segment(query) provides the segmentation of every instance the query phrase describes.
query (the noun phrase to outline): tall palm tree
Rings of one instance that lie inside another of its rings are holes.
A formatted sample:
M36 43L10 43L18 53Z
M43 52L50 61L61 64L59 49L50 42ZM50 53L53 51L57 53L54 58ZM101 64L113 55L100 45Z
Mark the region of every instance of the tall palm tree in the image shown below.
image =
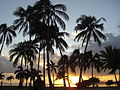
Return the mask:
M1 85L2 87L3 81L1 80L4 80L5 74L4 76L2 71L0 74Z
M114 74L115 79L118 86L119 86L119 84L116 76L116 72L119 68L120 62L119 58L120 60L120 50L116 48L113 48L112 46L108 46L104 48L106 49L104 51L100 51L100 53L101 59L103 63L103 68L105 72L107 69L110 71L109 74L112 74L110 73Z
M12 86L12 81L11 80L15 78L11 75L12 76L9 76L5 79L9 81L10 81L10 86Z
M104 18L97 19L93 16L89 16L83 15L81 17L77 18L76 22L77 24L77 26L75 28L76 33L78 31L80 31L78 35L76 36L74 40L80 41L78 40L82 39L83 41L82 42L82 46L83 46L85 42L86 44L85 43L85 48L84 52L88 51L87 50L87 47L89 42L91 39L92 36L93 38L93 40L98 43L99 47L101 45L101 41L102 39L105 40L106 40L106 39L105 35L100 32L104 30L103 23L100 23L101 20L106 21Z
M18 65L18 69L14 72L16 75L16 79L21 80L19 82L19 86L22 87L23 86L24 76L24 72L23 67L19 66Z
M50 65L49 63L50 67L50 71L52 72L53 80L53 84L54 86L55 77L54 79L55 75L56 73L57 75L57 65L55 65L55 64L51 59L50 61Z
M8 45L12 43L14 37L15 39L16 35L16 34L14 30L14 26L13 25L11 26L7 26L7 24L1 24L0 27L0 44L2 44L0 51L0 55L1 55L4 45L4 44Z
M64 12L66 12L66 8L63 4L59 4L53 5L51 4L50 0L42 0L38 1L35 5L38 9L38 13L41 17L41 20L45 22L48 28L47 29L47 33L46 31L47 35L46 34L47 37L46 42L47 46L46 50L47 58L47 64L49 64L50 60L49 59L49 54L48 50L50 49L50 34L49 36L50 31L49 27L53 24L54 25L60 25L61 27L61 28L65 29L65 25L64 21L58 16L62 16L64 19L68 20L69 18L67 14ZM52 87L52 83L50 75L50 69L48 65L48 77L50 86L51 87ZM41 4L42 2L42 6Z

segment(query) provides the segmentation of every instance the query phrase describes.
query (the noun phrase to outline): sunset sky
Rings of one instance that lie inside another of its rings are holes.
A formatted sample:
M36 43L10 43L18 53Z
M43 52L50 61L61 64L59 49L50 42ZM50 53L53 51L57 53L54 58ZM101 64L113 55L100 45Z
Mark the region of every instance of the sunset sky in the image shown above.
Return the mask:
M118 28L118 25L120 25L120 0L51 0L53 4L61 3L67 6L67 12L70 18L71 19L67 22L66 23L67 27L66 31L70 33L72 35L68 38L65 38L70 48L64 53L69 54L74 50L74 49L79 48L82 50L85 49L80 47L80 42L74 42L74 38L76 34L75 30L74 32L74 28L76 25L76 19L82 15L87 15L96 16L96 18L104 17L106 20L104 27L105 27L105 31L102 33L106 34L107 38L108 39L104 42L103 43L101 48L98 47L96 43L91 42L89 46L89 49L91 49L96 52L102 49L103 49L104 46L111 45L118 47L120 47L120 28ZM17 17L13 16L13 12L17 9L17 7L21 6L26 8L28 4L29 5L33 5L37 0L0 0L0 24L5 23L9 24L7 25L12 25L13 21L13 20L17 19L15 18ZM16 37L12 44L12 45L21 41L23 41L27 38L22 37L22 36L20 33L17 38ZM11 45L8 47L4 46L3 55L6 57L10 56L9 55L8 53L11 47ZM2 62L0 56L0 67L6 65L7 67L8 63L6 64L7 63L3 64L4 60ZM59 52L57 50L54 57L56 59L56 61L59 56ZM0 72L7 72L6 70L2 71L0 68Z

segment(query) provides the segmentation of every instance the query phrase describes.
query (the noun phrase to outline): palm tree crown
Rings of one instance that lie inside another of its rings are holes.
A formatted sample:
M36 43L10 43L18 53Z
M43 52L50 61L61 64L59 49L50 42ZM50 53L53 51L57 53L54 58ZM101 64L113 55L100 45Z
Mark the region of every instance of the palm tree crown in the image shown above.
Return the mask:
M13 25L11 26L7 26L7 24L1 24L0 27L0 44L2 44L0 52L0 56L4 45L4 44L8 45L12 43L13 39L13 36L15 39L16 35L16 34L14 30L14 26Z
M103 31L104 30L103 23L100 23L101 20L107 21L103 18L101 18L97 20L94 16L89 16L83 15L75 21L77 22L75 23L78 23L76 27L75 28L76 33L77 31L81 31L80 32L75 38L75 40L80 41L78 40L83 39L82 43L82 47L86 40L85 52L86 52L89 40L90 40L91 36L93 37L94 41L98 43L99 47L101 44L100 38L101 39L106 40L105 34L104 36L100 31Z

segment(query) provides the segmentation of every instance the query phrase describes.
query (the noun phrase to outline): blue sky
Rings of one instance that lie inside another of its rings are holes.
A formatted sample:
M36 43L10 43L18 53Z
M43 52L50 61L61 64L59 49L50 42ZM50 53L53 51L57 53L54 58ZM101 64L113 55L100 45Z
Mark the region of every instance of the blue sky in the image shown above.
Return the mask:
M66 5L67 8L67 12L70 18L71 19L67 22L66 23L67 27L66 31L68 31L71 35L71 37L66 39L68 40L67 41L70 46L73 46L77 48L79 47L79 43L75 43L73 40L73 39L75 35L74 28L76 25L75 21L76 21L77 18L84 14L87 15L96 16L96 18L104 17L107 21L106 23L105 21L105 29L104 33L111 33L116 36L120 35L118 26L120 23L120 0L51 0L53 4L61 3ZM13 13L17 8L17 7L21 6L26 8L28 4L29 5L33 5L37 0L0 0L0 24L4 23L8 23L6 24L11 25L14 19L15 21L16 17L12 15ZM13 44L23 40L25 39L20 35L17 35L19 36L13 41ZM5 47L3 53L7 55L8 55L8 51L10 47ZM71 48L66 52L70 52L72 50Z

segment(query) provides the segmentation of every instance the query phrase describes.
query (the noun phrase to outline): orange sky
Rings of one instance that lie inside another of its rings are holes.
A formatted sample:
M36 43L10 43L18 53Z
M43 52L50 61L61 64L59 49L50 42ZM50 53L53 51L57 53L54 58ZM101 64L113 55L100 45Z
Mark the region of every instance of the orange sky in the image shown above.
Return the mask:
M103 75L99 76L95 76L101 80L99 81L101 81L104 82L102 81L106 82L107 80L111 80L115 81L114 78L114 76L112 75ZM79 80L79 76L77 75L73 75L71 76L70 77L70 82L72 87L73 87L77 86L75 85L78 81ZM61 78L60 80L56 80L55 83L57 86L63 86L63 80ZM5 73L5 77L6 76L4 81L2 82L7 83L8 83L10 82L6 80L6 77L12 75L14 76L14 73ZM86 80L90 78L92 76L83 76L83 79ZM11 81L13 82L11 83L18 83L19 81L15 79ZM46 77L46 81L49 81L47 79ZM118 78L118 75L117 76ZM24 82L25 82L25 81L24 80ZM66 80L66 82L67 82L67 81ZM48 83L47 82L47 84L48 84Z

